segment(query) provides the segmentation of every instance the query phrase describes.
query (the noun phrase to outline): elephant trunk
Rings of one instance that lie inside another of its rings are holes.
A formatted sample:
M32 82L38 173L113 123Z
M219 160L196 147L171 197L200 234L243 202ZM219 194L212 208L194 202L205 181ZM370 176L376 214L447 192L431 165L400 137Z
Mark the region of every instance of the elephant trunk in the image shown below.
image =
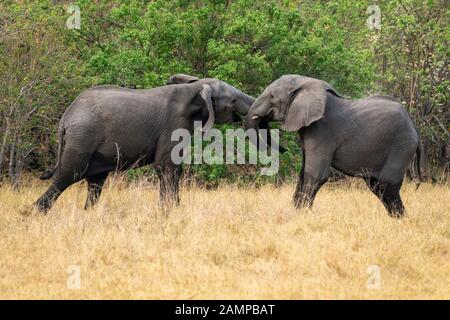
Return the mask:
M257 118L252 115L257 107L257 101L259 100L256 100L249 109L245 118L244 125L245 123L245 129L253 129L258 130L259 128L259 124L261 120L261 118Z
M246 130L247 129L251 128L255 129L259 129L261 124L262 124L269 121L261 121L267 118L267 115L269 111L270 105L269 103L264 102L264 97L259 97L259 98L255 100L248 111L245 121Z
M271 146L271 140L269 128L269 119L267 116L270 106L270 104L264 103L260 96L253 104L250 108L245 119L245 129L255 129L257 133L256 136L257 141L254 141L253 137L254 136L250 135L252 143L259 147L258 142L263 147ZM259 131L261 129L268 130L266 136L265 134L261 135Z

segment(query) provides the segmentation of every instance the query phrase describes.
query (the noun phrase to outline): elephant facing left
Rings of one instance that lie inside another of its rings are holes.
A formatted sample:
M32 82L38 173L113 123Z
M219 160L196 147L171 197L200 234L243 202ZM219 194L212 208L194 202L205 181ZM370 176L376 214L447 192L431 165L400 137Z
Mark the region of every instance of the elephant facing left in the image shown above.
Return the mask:
M83 91L66 110L60 121L58 131L58 152L56 166L42 175L41 180L53 178L51 186L35 203L35 207L43 213L47 212L63 191L76 182L86 179L88 184L88 192L85 208L89 208L97 202L109 172L153 164L160 181L160 198L163 203L179 203L179 181L182 171L181 165L174 164L171 159L171 151L176 142L171 141L171 135L174 130L180 128L187 129L192 133L194 129L194 121L202 121L202 130L206 131L216 123L232 122L241 118L237 114L245 116L255 99L226 83L216 79L199 79L190 75L178 74L171 77L165 86L149 89L129 89L116 86L97 86Z

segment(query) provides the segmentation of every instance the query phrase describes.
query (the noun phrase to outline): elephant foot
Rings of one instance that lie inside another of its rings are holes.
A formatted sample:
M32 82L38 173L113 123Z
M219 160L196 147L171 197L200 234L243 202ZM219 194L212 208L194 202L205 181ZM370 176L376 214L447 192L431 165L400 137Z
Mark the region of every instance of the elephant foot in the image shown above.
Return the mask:
M385 206L387 207L386 208L390 217L399 219L403 217L405 214L405 209L402 203L400 202L396 202Z
M48 199L44 198L41 198L35 202L32 207L33 207L33 211L37 212L37 213L45 215L49 210L51 206L50 200L49 202Z
M162 209L166 210L170 210L179 206L180 204L179 200L163 200L165 201L160 201L159 205Z
M29 216L35 214L46 214L47 211L42 211L37 208L36 205L29 205L25 206L19 210L19 214L23 216Z
M300 209L304 208L311 209L313 204L312 200L306 195L305 196L304 194L299 196L295 195L293 201L294 205L296 209Z
M180 199L178 195L176 194L165 194L161 196L160 195L159 207L165 211L169 211L176 207L178 207L180 204Z

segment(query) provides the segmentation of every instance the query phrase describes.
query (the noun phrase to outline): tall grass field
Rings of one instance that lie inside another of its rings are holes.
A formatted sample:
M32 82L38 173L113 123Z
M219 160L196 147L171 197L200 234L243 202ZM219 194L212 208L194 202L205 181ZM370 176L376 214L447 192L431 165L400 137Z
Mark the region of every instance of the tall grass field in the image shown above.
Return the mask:
M414 184L406 183L400 191L408 213L402 220L390 218L377 198L359 181L326 184L319 192L312 209L295 210L292 204L293 185L252 187L223 186L215 190L186 186L181 189L181 206L163 210L158 204L158 188L148 183L126 183L118 177L109 179L98 205L88 211L83 210L87 186L82 183L72 187L64 193L47 215L23 214L48 186L48 182L32 182L17 191L7 185L0 186L0 299L131 299L433 299L450 299L450 186L423 183L417 191Z

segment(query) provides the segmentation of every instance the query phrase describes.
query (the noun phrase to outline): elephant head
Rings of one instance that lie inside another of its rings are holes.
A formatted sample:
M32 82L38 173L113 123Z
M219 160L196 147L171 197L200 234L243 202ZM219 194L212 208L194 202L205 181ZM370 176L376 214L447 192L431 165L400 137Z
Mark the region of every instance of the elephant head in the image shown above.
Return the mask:
M170 77L166 83L167 85L172 84L197 84L208 85L211 89L209 93L214 112L215 122L218 123L225 123L241 121L241 116L247 115L250 106L254 103L255 99L236 88L221 80L210 78L200 79L194 76L183 74L175 74Z
M252 104L254 103L255 99L236 88L223 81L210 78L198 80L198 83L207 84L212 88L212 96L213 104L216 115L216 123L225 123L241 121L241 116L246 116Z
M285 75L280 78L269 85L257 99L251 107L246 118L246 128L267 128L269 121L282 121L282 130L291 131L297 131L322 118L325 111L326 102L328 93L341 97L329 84L323 81L298 75Z

